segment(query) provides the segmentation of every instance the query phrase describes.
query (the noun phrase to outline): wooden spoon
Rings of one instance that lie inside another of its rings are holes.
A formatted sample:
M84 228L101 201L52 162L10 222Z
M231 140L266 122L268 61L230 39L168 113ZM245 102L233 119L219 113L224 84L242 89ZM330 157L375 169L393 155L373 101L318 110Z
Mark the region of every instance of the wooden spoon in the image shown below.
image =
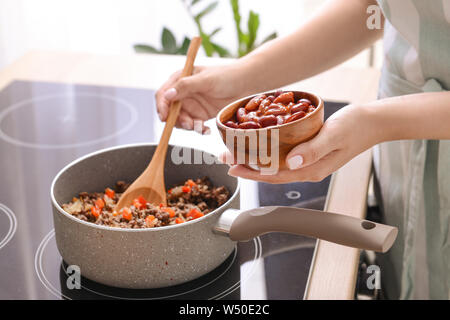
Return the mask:
M166 204L166 194L164 178L164 169L166 154L170 137L180 111L181 105L181 101L175 101L171 103L166 123L160 141L149 165L144 171L128 188L121 196L114 210L119 212L123 207L127 207L131 205L133 200L142 195L146 201L155 205ZM192 74L194 61L201 43L201 37L194 37L190 43L185 64L181 76L182 77L190 76Z

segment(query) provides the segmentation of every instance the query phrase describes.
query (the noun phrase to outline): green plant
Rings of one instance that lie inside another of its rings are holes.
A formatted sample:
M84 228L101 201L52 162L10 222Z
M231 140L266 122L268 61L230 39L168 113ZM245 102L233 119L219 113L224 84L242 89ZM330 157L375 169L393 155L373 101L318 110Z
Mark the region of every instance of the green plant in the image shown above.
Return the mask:
M135 52L146 53L172 54L184 55L186 54L190 43L190 38L185 37L181 45L177 45L175 37L171 31L168 28L164 27L161 34L161 39L162 49L157 49L150 45L144 44L138 44L134 45Z
M247 27L248 31L246 33L242 30L240 25L241 21L241 17L239 7L239 0L230 0L231 6L233 11L233 15L238 39L238 52L237 56L241 57L245 55L253 50L260 45L264 43L277 37L277 33L274 32L265 38L259 45L255 45L257 34L260 24L259 14L255 13L254 11L250 10L247 22Z
M214 11L218 5L218 1L211 2L198 12L199 3L203 0L182 0L190 17L193 19L199 34L202 39L202 45L207 56L212 56L217 53L220 57L242 57L256 48L260 45L268 41L277 37L277 33L273 32L257 45L256 42L257 35L260 24L260 19L258 14L250 10L247 23L247 32L243 31L241 27L241 17L239 7L239 0L230 0L230 4L233 12L233 17L237 35L238 43L237 53L233 56L228 49L214 41L213 37L223 29L219 26L210 32L206 32L202 24L203 18ZM162 49L157 49L152 46L144 44L136 44L133 49L137 52L176 54L186 54L190 41L186 35L183 41L179 47L172 32L164 26L161 36Z

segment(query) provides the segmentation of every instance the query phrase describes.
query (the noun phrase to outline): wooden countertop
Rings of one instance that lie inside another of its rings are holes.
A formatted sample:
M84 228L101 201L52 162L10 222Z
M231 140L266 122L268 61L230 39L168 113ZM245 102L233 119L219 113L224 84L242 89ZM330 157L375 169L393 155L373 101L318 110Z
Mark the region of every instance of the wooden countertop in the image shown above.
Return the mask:
M0 90L14 80L29 80L140 88L157 89L172 72L182 68L185 57L178 56L156 55L98 55L70 52L42 51L32 51L0 71ZM359 250L319 240L315 252L305 295L305 299L353 299L359 258ZM339 66L326 72L304 81L287 86L287 88L314 92L326 100L348 101L355 104L375 99L378 85L379 71L371 68L352 68ZM326 205L326 210L363 218L365 215L367 191L371 168L371 151L369 150L356 157L333 175ZM198 57L197 64L206 65L230 63L230 59ZM204 139L215 139L214 135ZM201 140L198 136L195 140Z

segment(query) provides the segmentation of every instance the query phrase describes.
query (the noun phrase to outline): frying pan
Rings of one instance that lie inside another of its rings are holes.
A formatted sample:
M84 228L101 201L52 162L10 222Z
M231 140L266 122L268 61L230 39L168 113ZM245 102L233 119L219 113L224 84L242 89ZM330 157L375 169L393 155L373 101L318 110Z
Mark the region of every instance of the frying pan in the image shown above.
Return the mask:
M56 243L61 256L70 265L77 265L84 277L107 285L126 288L156 288L180 284L204 275L218 266L230 255L235 246L235 241L246 241L256 236L269 232L285 232L305 235L359 248L385 252L392 246L397 234L396 228L343 215L312 210L288 207L263 207L241 212L239 208L239 180L227 174L228 166L216 161L212 164L198 164L193 160L206 159L210 163L214 156L199 150L169 146L165 167L165 180L168 187L184 182L186 179L208 176L214 185L227 187L231 196L225 204L203 217L181 224L149 229L127 229L102 226L87 222L74 217L63 210L61 205L69 201L80 192L97 192L115 184L117 180L132 181L147 167L157 144L132 144L101 150L87 155L69 164L58 173L51 184L51 195ZM177 154L183 153L184 164L176 164L171 159L172 150Z

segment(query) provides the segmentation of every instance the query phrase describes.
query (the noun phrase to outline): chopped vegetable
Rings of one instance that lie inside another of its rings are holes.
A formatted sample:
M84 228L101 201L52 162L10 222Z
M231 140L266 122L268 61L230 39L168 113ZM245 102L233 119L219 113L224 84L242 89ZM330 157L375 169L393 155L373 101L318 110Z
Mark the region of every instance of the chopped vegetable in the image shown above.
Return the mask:
M185 221L183 219L178 217L178 218L175 219L175 223L178 224L182 223Z
M194 208L192 209L191 209L189 213L188 212L187 217L192 217L192 219L196 219L201 217L205 215L204 214L196 209Z
M105 191L106 196L107 196L112 199L112 197L113 199L115 195L115 191L110 188L106 188Z
M148 227L152 227L154 226L153 221L155 220L155 216L153 215L148 215L145 220L146 224Z
M191 191L191 187L187 186L182 186L182 191L185 193L189 193Z
M101 210L102 209L100 209L96 206L92 206L91 208L91 212L94 217L97 218L100 216Z
M132 213L130 208L126 207L124 209L123 207L122 217L127 220L130 221L132 218Z
M162 211L169 213L169 217L172 218L176 215L175 211L173 209L169 208L161 208Z
M133 200L133 204L137 209L141 209L146 207L147 202L143 196L142 195L137 198Z
M99 198L94 202L96 203L94 203L97 208L101 211L104 207L105 205L105 201L104 203L103 199Z
M187 185L192 188L195 187L197 187L197 185L192 179L188 179L186 182Z

